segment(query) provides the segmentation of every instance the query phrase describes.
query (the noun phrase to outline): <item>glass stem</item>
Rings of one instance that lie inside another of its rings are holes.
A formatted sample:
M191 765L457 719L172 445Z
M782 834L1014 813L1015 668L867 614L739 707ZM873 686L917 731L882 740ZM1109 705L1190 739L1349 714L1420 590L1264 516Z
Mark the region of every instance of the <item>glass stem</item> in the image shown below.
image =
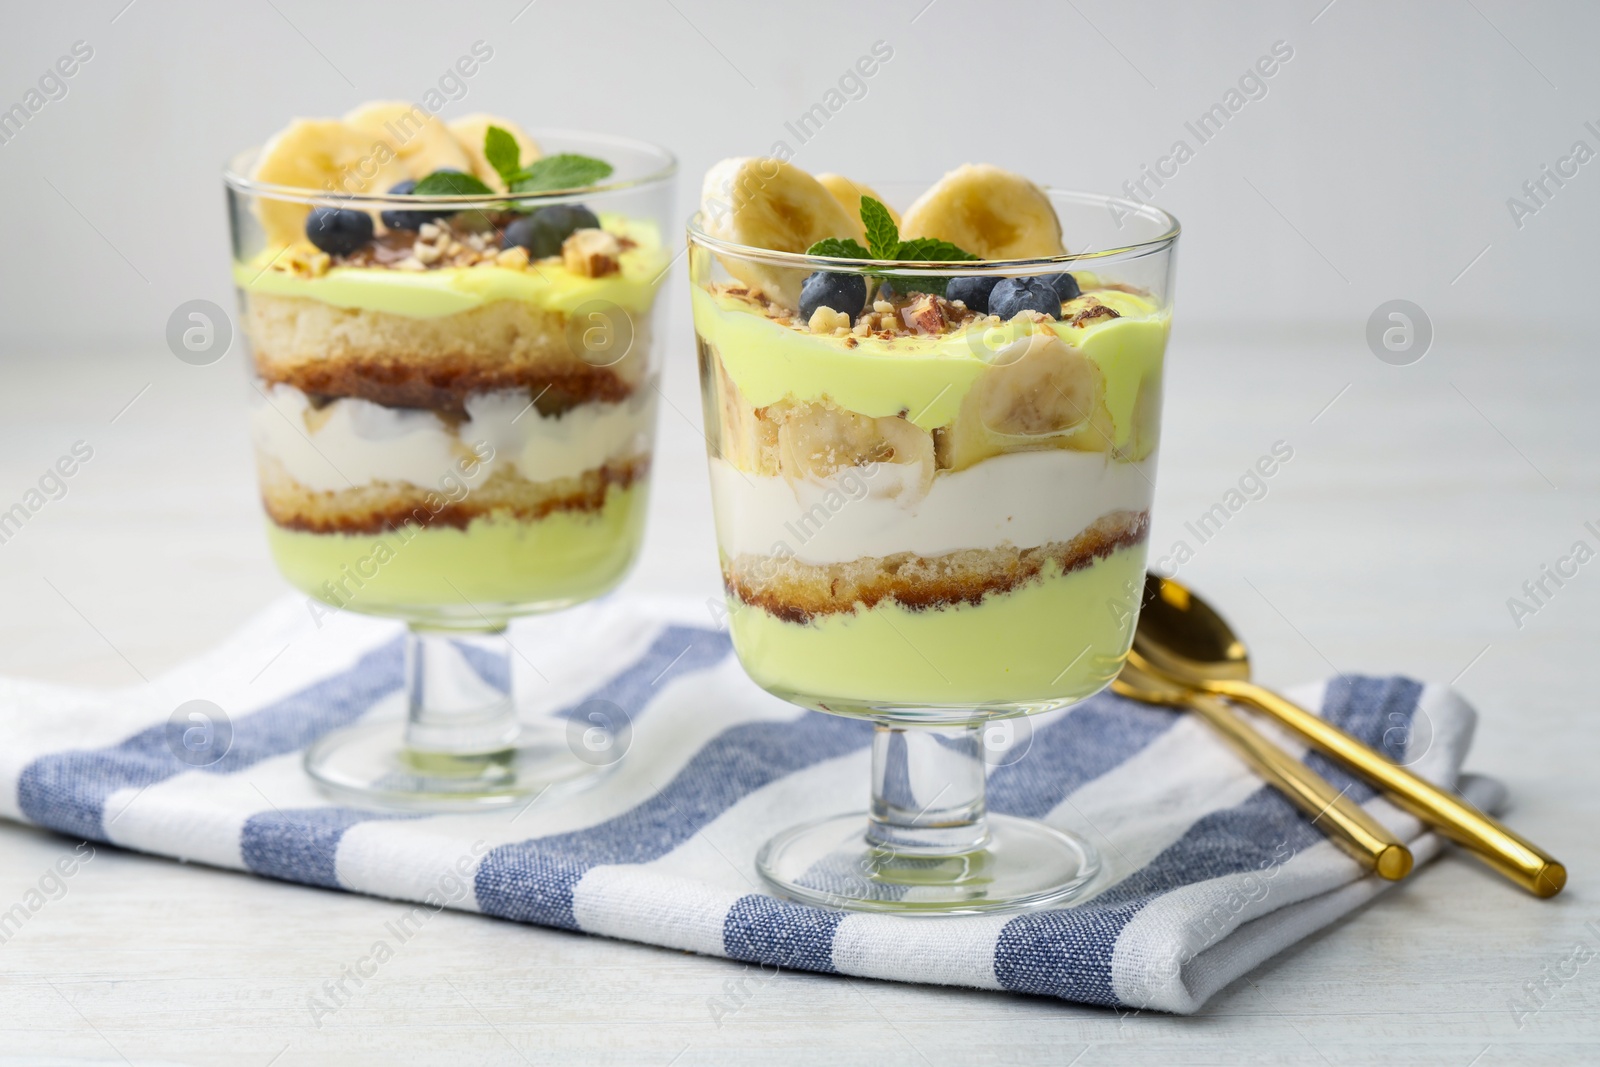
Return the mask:
M511 689L511 649L501 630L483 632L437 631L411 626L406 641L405 683L408 702L406 746L416 752L457 755L485 754L505 750L518 738L519 726Z
M986 768L979 725L947 728L876 724L872 754L872 793L866 837L871 844L903 853L932 856L961 854L984 847L989 840L985 802Z

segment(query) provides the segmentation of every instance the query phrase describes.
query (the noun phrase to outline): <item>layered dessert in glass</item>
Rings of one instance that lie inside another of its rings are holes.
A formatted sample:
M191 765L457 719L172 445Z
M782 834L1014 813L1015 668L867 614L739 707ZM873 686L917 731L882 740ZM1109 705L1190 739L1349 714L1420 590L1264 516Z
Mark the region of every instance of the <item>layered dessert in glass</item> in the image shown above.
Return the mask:
M997 823L982 820L982 774L959 768L931 779L966 783L900 827L887 783L928 747L914 727L955 727L942 750L976 752L975 730L988 720L1063 708L1104 688L1117 673L1130 646L1143 574L1158 442L1164 354L1170 325L1170 265L1177 224L1159 210L1107 198L1044 190L1024 177L987 165L964 165L928 188L871 187L773 159L731 159L709 172L690 232L692 285L717 532L733 643L747 672L767 690L809 708L870 718L881 725L872 818L835 826L844 841L935 856L975 846L996 863ZM1053 836L1041 847L1067 853L1043 880L919 892L923 907L982 910L1060 900L1093 871L1087 845ZM905 895L836 879L830 895L798 883L794 861L772 845L761 869L785 893L843 907L905 907ZM919 828L943 826L932 841Z
M655 413L654 302L670 258L660 227L671 202L672 158L649 145L593 135L527 132L511 120L478 114L447 124L418 106L378 101L336 119L296 119L261 148L242 155L227 173L241 321L253 373L250 421L269 542L282 573L323 607L399 617L412 623L413 643L445 642L411 657L442 672L507 655L503 640L466 652L474 634L496 634L515 616L577 604L614 587L634 559L642 533ZM433 680L458 708L447 714L417 688L405 748L389 753L412 773L423 756L496 757L497 776L530 728L516 722L509 693L464 678ZM505 799L540 787L540 774L511 774L515 780L363 785L368 768L332 772L338 788L387 794L446 793Z

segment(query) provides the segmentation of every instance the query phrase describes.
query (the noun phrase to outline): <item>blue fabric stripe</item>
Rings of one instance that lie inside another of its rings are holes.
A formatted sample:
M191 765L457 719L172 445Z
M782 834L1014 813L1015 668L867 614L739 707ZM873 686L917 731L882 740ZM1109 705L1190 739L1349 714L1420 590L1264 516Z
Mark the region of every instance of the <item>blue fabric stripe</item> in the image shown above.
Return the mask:
M1105 774L1137 754L1178 721L1179 712L1126 699L1106 691L1069 710L1061 719L1035 732L1027 752L1016 762L992 769L988 779L987 801L990 811L1041 819L1057 807L1068 795L1086 783Z
M629 716L638 716L666 684L695 672L716 666L732 651L731 637L724 631L673 624L664 627L641 658L581 700L556 714L561 717L572 717L584 705L595 700L605 700L619 707Z
M753 894L741 898L730 910L724 921L724 950L731 959L774 964L781 968L836 973L832 958L834 937L846 913L810 907Z
M647 863L672 851L749 793L802 768L867 746L871 738L871 726L862 721L808 712L794 721L747 723L723 731L702 748L670 783L649 799L611 820L577 831L505 845L491 851L481 863L476 880L477 903L487 914L565 928L578 928L572 910L574 888L588 870L599 865Z
M513 652L508 644L503 653L487 651L464 641L451 642L455 649L482 680L498 693L510 693L512 689L510 658Z
M284 810L253 815L245 822L241 837L241 850L246 867L253 872L289 881L332 888L342 888L336 876L336 856L339 843L347 828L372 819L413 819L421 816L402 814L379 815L346 807L322 807Z
M117 790L150 786L191 769L217 774L234 773L271 757L297 751L330 730L351 723L402 684L403 639L396 639L362 656L351 668L232 721L232 744L223 759L198 769L181 762L168 747L165 722L141 731L112 746L95 750L73 750L44 756L28 764L17 783L20 811L31 821L70 835L103 841L105 801Z
M1396 762L1405 760L1405 744L1423 688L1422 684L1404 677L1381 678L1348 675L1336 677L1328 683L1324 697L1323 717L1342 724L1347 731L1361 738ZM1361 804L1377 794L1374 788L1319 752L1311 751L1303 761L1337 788L1346 789L1351 798Z
M1324 840L1322 834L1295 808L1273 789L1263 787L1236 807L1206 815L1149 864L1090 901L1073 908L1020 916L1006 924L996 945L995 974L1003 988L1107 1005L1120 1004L1111 980L1111 962L1118 938L1135 915L1164 893L1210 879L1263 868L1305 848ZM1322 715L1370 745L1382 744L1384 730L1408 726L1421 686L1407 680L1347 677L1328 687ZM1313 754L1307 757L1308 766L1321 759Z

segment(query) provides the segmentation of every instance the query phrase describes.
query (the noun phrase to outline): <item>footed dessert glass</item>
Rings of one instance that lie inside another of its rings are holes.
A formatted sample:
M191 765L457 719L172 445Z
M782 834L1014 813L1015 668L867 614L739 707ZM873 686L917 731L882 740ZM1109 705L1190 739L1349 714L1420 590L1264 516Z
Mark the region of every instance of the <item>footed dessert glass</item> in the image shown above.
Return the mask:
M656 293L673 257L661 237L671 206L676 161L661 148L621 139L535 130L543 154L574 153L609 161L611 177L575 192L424 196L391 192L393 170L363 193L346 191L384 160L349 157L321 190L259 181L261 148L240 155L226 171L238 304L252 375L250 422L269 543L276 563L319 618L340 609L406 621L405 718L368 722L326 735L307 752L306 768L319 785L349 802L421 810L470 809L511 803L588 779L614 761L576 744L565 720L520 713L508 621L577 604L614 588L636 557L645 518L659 360L653 315ZM299 119L289 132L318 134L334 124ZM334 234L310 235L322 217Z
M868 719L875 727L869 809L787 829L760 850L757 869L779 892L801 902L856 910L940 913L1008 911L1061 903L1081 894L1099 868L1090 843L1037 820L986 813L987 727L1001 720L1064 709L1102 689L1116 676L1130 647L1139 606L1156 461L1164 352L1169 331L1176 220L1155 208L1107 197L1046 190L1075 254L1043 259L934 264L858 260L769 251L713 237L701 212L689 224L691 278L716 525L732 640L743 667L765 690L808 709ZM1005 321L953 301L1003 277L1047 281L1061 297L1057 315L1024 310ZM861 314L800 313L807 278L820 271L832 292L866 294ZM915 192L884 185L887 203L903 207Z

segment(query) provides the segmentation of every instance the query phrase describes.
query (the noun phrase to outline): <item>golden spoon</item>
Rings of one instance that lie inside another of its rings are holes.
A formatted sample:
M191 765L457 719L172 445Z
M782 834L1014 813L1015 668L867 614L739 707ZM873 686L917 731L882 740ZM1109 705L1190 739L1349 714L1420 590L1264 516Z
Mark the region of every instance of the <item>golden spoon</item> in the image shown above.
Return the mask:
M1235 699L1259 709L1379 788L1390 799L1451 840L1472 851L1495 870L1537 896L1547 898L1558 894L1567 882L1564 865L1504 825L1379 754L1339 728L1282 697L1250 682L1248 651L1221 616L1179 582L1148 574L1130 662L1139 669L1215 695Z
M1111 687L1117 694L1149 703L1186 707L1202 717L1258 774L1304 812L1341 848L1365 866L1387 880L1399 880L1411 871L1414 859L1405 845L1360 806L1311 769L1257 732L1221 699L1153 675L1126 663Z

